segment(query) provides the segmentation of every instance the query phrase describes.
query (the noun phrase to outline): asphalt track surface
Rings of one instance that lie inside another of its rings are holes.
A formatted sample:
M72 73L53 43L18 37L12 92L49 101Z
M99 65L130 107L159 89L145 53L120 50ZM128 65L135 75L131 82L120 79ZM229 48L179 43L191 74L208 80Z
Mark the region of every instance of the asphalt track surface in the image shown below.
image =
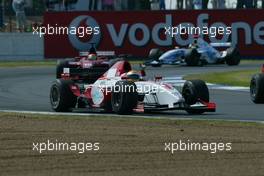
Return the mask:
M39 67L37 68L25 67L23 68L0 68L0 110L36 111L52 112L49 102L49 91L51 83L55 78L55 67ZM248 91L239 91L217 90L210 90L211 100L217 104L217 113L207 113L203 115L189 115L183 111L170 111L147 114L141 114L148 116L160 116L172 118L182 118L205 119L216 119L235 120L258 121L264 121L264 105L256 105L251 102ZM180 76L188 74L193 74L209 72L220 72L236 70L253 69L258 68L260 64L244 64L236 67L231 67L222 65L199 67L164 66L160 68L148 68L147 71L148 76L160 75L168 77L173 76Z

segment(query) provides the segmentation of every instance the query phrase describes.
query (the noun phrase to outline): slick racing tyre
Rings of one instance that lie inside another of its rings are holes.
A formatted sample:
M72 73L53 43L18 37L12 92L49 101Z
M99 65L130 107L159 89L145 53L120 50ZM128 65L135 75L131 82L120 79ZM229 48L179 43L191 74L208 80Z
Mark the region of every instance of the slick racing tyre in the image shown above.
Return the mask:
M157 48L153 48L155 49L151 49L149 53L149 58L153 60L159 60L159 58L164 52L161 50Z
M124 115L128 114L132 114L133 110L136 106L138 102L138 95L136 89L137 88L134 82L126 81L118 81L116 84L112 93L111 103L113 112Z
M209 91L207 86L205 82L201 80L193 80L189 81L186 81L183 87L182 94L185 100L185 101L188 105L192 105L196 104L199 100L207 102L209 102ZM194 109L187 109L186 111L191 114L200 114L204 113L204 110Z
M188 49L185 55L185 61L188 67L189 66L199 66L201 63L200 56L202 56L198 53L197 49L193 48L192 49Z
M66 68L71 68L71 65L68 63L75 60L71 59L65 59L63 60L59 60L57 61L56 72L56 78L59 79L61 78L61 74L63 73L63 69Z
M253 76L250 84L250 93L252 101L257 104L264 103L264 74L257 74Z
M75 106L77 101L77 97L73 94L69 87L73 82L69 80L67 80L57 79L57 80L53 82L50 91L50 101L52 109L57 112L70 112Z
M239 51L237 48L228 48L227 50L227 54L225 58L226 64L230 66L234 66L239 65L241 58Z

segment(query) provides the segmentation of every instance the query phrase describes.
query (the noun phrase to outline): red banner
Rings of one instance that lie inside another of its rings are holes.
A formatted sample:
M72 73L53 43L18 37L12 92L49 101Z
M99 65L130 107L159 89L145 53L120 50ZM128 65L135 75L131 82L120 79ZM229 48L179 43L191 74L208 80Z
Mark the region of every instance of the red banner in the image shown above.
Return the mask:
M190 11L138 11L116 12L49 12L44 15L44 25L46 29L42 29L45 39L45 58L56 58L73 57L78 56L79 51L84 51L89 49L91 43L96 43L98 51L114 51L118 54L129 54L137 56L147 56L150 48L160 48L169 49L178 46L185 46L192 42L193 35L176 35L172 37L164 34L165 28L174 27L182 25L197 27L206 27L210 28L215 27L231 28L232 34L216 35L202 35L209 42L230 42L234 45L238 45L242 55L246 57L263 57L264 47L264 10L210 10L202 11L198 10ZM84 27L79 29L78 27Z

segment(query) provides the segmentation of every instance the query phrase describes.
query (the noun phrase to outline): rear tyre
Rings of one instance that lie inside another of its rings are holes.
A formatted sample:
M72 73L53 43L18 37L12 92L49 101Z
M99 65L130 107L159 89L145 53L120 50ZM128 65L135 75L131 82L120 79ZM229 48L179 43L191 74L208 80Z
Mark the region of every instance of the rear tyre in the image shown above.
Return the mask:
M199 66L201 63L200 56L202 56L198 53L197 49L193 48L192 49L188 49L185 56L185 61L188 67L189 66Z
M111 101L110 101L106 103L104 107L105 112L110 113L112 113L113 112L112 107Z
M250 84L250 92L251 100L255 103L257 104L264 103L264 74L257 74L253 76Z
M227 51L227 56L225 58L226 64L230 66L240 65L239 64L241 59L239 51L237 48L228 48Z
M131 114L133 113L133 110L136 106L138 102L138 95L136 90L136 86L134 82L126 81L118 81L115 86L113 93L112 91L112 96L111 100L112 108L113 112L124 115Z
M53 82L50 91L50 101L52 109L57 112L68 112L72 111L72 108L74 108L76 104L77 100L77 98L72 92L69 87L73 82L69 80L65 80L57 79L57 80Z
M183 87L182 94L185 100L185 101L188 105L192 105L197 103L200 99L200 101L209 102L209 91L207 86L205 82L201 80L193 80L189 81L186 81ZM201 114L205 112L204 110L196 109L187 109L186 111L190 114Z

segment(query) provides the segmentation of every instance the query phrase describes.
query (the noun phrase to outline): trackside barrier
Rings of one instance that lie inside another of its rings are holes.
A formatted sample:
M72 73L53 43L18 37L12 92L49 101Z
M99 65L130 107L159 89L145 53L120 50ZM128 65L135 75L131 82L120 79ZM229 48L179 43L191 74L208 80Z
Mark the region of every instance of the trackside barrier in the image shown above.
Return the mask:
M32 33L0 33L0 60L40 60L44 58L44 39L37 36L32 35Z
M3 19L3 8L0 3L0 28L2 28L4 24Z

